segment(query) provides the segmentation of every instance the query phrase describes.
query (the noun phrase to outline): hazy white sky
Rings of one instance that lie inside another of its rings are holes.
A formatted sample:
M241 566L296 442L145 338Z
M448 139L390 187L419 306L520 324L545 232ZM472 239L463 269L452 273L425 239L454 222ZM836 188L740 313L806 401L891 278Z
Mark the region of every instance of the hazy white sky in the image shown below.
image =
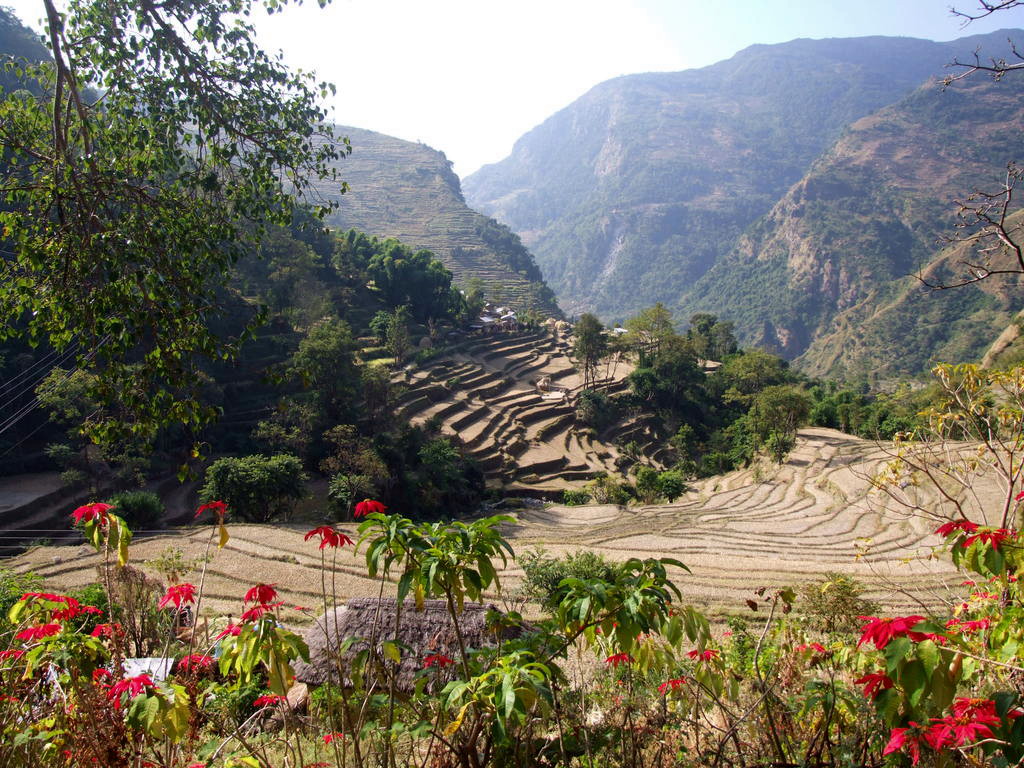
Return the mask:
M337 84L337 94L331 106L334 121L425 143L444 151L461 177L506 156L517 138L599 82L623 74L700 67L719 61L754 43L778 43L800 37L841 37L883 34L946 40L1007 27L1024 27L1024 9L1003 12L964 28L943 0L727 0L435 0L335 0L324 10L313 0L268 18L261 10L254 15L263 46L284 51L287 62ZM43 13L41 0L0 0L33 26ZM959 0L957 8L972 10L977 0Z

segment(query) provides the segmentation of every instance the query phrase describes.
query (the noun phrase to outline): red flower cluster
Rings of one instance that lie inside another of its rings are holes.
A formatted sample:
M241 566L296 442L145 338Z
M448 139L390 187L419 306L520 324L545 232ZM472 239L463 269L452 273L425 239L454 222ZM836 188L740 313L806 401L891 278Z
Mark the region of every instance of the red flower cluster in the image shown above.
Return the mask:
M0 651L0 660L5 660L11 658L17 659L22 657L26 653L22 650L16 649L9 649Z
M965 539L961 546L966 549L972 545L976 540L991 545L993 549L998 550L1000 544L1008 538L1015 535L1015 532L1004 528L990 530L982 530Z
M329 744L336 740L344 740L344 734L340 732L334 732L336 733L324 734L323 739L325 744Z
M709 649L702 651L695 649L688 652L687 656L692 659L696 659L700 661L710 661L718 657L720 654L719 650Z
M869 673L854 681L856 685L864 685L864 696L871 699L875 699L881 690L889 689L893 687L894 681L882 672Z
M936 635L912 631L913 627L925 620L923 616L898 617L889 619L866 616L858 616L860 620L867 622L862 628L862 635L858 644L858 648L867 642L873 642L877 650L881 650L894 638L906 636L916 643L926 639L937 639Z
M379 513L383 514L387 508L385 505L378 501L367 499L356 504L353 515L356 518L364 517L372 513Z
M658 690L661 695L665 695L671 691L675 691L678 687L687 683L686 677L679 677L681 678L670 679L659 685Z
M202 672L208 670L215 661L211 656L199 654L192 654L181 659L178 664L178 670L186 672Z
M183 604L195 603L196 591L196 587L188 582L168 587L166 594L159 601L158 608L163 609L168 605L173 603L175 609L179 611Z
M92 637L108 637L113 638L116 636L123 634L121 625L118 623L103 623L95 626L91 634Z
M824 653L828 651L824 646L817 642L813 642L808 644L800 644L795 647L795 651L801 652L810 650L819 653Z
M41 601L47 603L52 603L65 606L61 608L53 607L51 617L54 621L61 622L68 621L83 613L102 615L103 611L93 606L83 606L74 598L67 596L48 593L29 592L22 595L21 600Z
M441 668L455 664L454 660L442 654L430 654L425 657L423 667L425 669L435 665Z
M218 634L215 638L216 641L228 636L238 636L241 631L241 626L236 624L231 624L229 623L227 627Z
M37 641L58 634L61 630L61 625L54 623L47 624L30 627L16 634L14 639L30 642Z
M952 707L952 715L942 718L934 718L927 727L910 721L908 728L895 728L891 731L890 740L882 754L886 754L907 749L915 766L919 761L922 742L937 752L949 747L958 747L993 737L992 727L1000 724L1001 720L995 709L995 702L987 699L977 699L957 698ZM1024 714L1015 710L1006 714L1009 719L1014 719Z
M278 596L273 584L257 584L246 592L243 599L244 604L252 603L265 604L272 602Z
M242 613L240 618L242 622L252 622L259 621L265 615L271 612L275 608L282 606L284 602L277 602L275 603L260 603L255 605ZM237 635L238 631L230 633Z
M75 525L82 523L95 520L102 526L107 526L109 510L114 509L113 505L102 503L95 503L81 506L72 512L71 516Z
M606 658L605 663L612 666L613 668L617 668L621 664L629 664L633 662L632 656L626 653L617 653Z
M962 620L954 618L947 622L945 626L949 629L957 631L966 634L989 629L991 625L991 620L986 618L975 620Z
M948 522L940 526L935 532L939 535L944 537L948 537L953 533L957 531L961 531L969 533L973 533L977 531L979 527L977 523L964 519L955 521Z
M134 698L148 690L155 688L155 684L147 674L141 674L134 677L120 680L109 686L107 693L108 698L115 702L115 706L120 708L122 701L122 695L127 692L130 698Z
M221 501L211 501L200 506L197 510L194 519L198 519L205 511L209 510L213 512L217 518L219 522L223 523L225 517L228 511L227 503Z
M322 526L309 531L304 537L305 542L315 536L319 536L321 541L319 547L322 550L328 547L335 548L346 545L354 546L354 542L345 534L336 530L329 526Z
M279 703L285 700L284 696L273 694L268 694L260 696L253 701L253 706L259 708Z

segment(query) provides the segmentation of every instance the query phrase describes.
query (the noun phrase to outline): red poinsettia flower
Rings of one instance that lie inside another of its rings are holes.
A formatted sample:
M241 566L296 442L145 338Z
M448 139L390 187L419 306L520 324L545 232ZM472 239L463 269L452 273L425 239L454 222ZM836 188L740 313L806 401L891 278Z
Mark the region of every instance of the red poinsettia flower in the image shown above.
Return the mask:
M946 623L946 628L966 634L989 629L991 626L991 620L986 618L975 620L962 620L954 618Z
M443 654L430 654L425 657L423 667L425 669L435 665L441 668L454 664L455 664L455 661Z
M100 668L94 669L92 673L92 680L94 683L101 684L112 677L111 671L101 667Z
M325 744L329 744L336 740L342 740L345 738L343 733L339 732L334 732L336 733L324 734L323 739Z
M226 503L222 501L212 501L202 504L196 511L194 519L198 519L205 511L209 510L213 512L217 518L219 522L223 522L225 517L228 512L228 507Z
M982 530L977 532L965 539L962 545L965 549L971 546L974 542L978 541L990 545L994 550L998 550L1000 544L1016 533L1002 528L992 530Z
M166 594L161 599L158 604L158 608L162 609L173 603L175 610L179 610L183 604L190 604L195 602L196 594L196 587L188 582L168 587Z
M29 642L36 641L58 634L61 630L61 625L56 623L49 623L47 624L30 627L16 634L15 639Z
M953 746L961 746L988 738L993 738L993 734L989 725L967 716L958 717L951 716L945 718L935 719L925 736L929 744L937 751Z
M379 513L383 514L387 508L385 505L378 501L368 499L364 499L364 501L357 503L353 515L356 519L372 513Z
M948 537L956 531L961 531L969 533L973 533L977 531L979 527L977 523L964 519L945 523L938 528L935 532L939 535L944 537Z
M1000 598L999 594L987 592L979 591L971 593L971 598L983 600L995 600Z
M120 623L102 623L95 626L91 634L92 637L108 637L112 638L122 633L122 629Z
M274 584L259 584L249 589L245 594L243 600L245 604L251 603L266 604L271 602L277 598L277 593L274 588Z
M692 659L696 659L700 661L710 661L718 657L720 654L719 650L709 649L702 651L698 649L695 649L688 652L687 656Z
M910 720L907 728L892 728L890 735L890 740L883 751L883 756L905 749L910 754L913 765L917 765L920 759L920 750L922 742L928 743L920 725Z
M208 670L215 661L211 656L200 654L191 654L181 659L178 663L178 670L186 672L200 672Z
M106 503L94 503L81 506L74 510L71 515L73 521L76 525L81 523L96 520L102 527L107 524L109 510L114 509L114 506Z
M215 637L215 641L222 639L229 636L238 636L242 629L240 625L232 624L227 624L229 625Z
M808 644L800 644L795 647L795 651L802 652L810 650L819 653L824 653L828 650L824 646L817 642L813 642Z
M285 700L284 696L273 694L266 694L260 696L254 700L253 705L254 707L259 708L279 703Z
M858 644L858 648L866 642L873 642L877 650L882 650L894 637L907 636L916 643L930 636L923 633L911 631L914 626L924 620L924 616L915 616L899 617L889 619L866 616L858 616L861 620L867 622L862 628L862 636Z
M354 542L345 534L336 530L329 526L322 526L309 531L305 536L303 540L307 541L314 536L319 536L321 540L319 547L321 550L329 547L334 548L346 545L354 546Z
M118 681L111 685L107 692L108 698L114 701L116 707L120 708L123 693L128 693L129 698L134 698L146 691L156 687L148 674L141 674L134 677L123 679Z
M0 651L0 660L5 660L11 658L17 659L22 657L24 655L25 651L18 649L9 649Z
M241 622L254 622L260 620L265 615L270 612L275 608L282 606L283 602L268 604L262 603L256 605L241 614Z
M621 664L629 664L633 662L633 658L627 653L617 653L606 658L605 663L612 666L613 668L617 668Z
M679 677L681 678L670 679L659 685L658 690L661 695L666 695L669 691L674 691L679 687L687 683L686 677Z
M864 697L874 700L881 690L889 689L893 687L894 681L882 672L869 673L854 681L856 685L864 685Z

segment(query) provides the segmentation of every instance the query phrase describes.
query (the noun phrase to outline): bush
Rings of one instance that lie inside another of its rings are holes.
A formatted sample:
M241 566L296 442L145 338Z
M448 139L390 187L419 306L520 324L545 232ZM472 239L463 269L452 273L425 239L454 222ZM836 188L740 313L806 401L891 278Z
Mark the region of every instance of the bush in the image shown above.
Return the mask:
M116 507L116 514L123 518L133 531L152 529L162 526L165 511L165 507L159 496L153 492L143 491L125 491L110 497L106 502Z
M25 592L42 590L43 584L43 578L31 572L20 573L7 569L0 569L0 649L8 647L12 635L11 626L7 624L6 620L9 610L21 597Z
M600 431L615 422L618 416L618 410L614 402L610 400L606 393L585 388L578 396L576 410L577 419L584 425Z
M594 503L601 504L627 504L632 497L631 489L628 484L616 480L603 473L601 473L586 485L585 489L589 494Z
M284 453L270 457L256 455L238 458L229 457L216 460L206 471L206 482L201 492L202 501L223 500L236 517L252 522L267 522L275 517L288 515L296 501L304 497L306 476L299 458Z
M637 498L644 503L649 504L656 503L661 494L658 479L658 472L654 468L647 466L641 466L637 469L636 476L636 490Z
M568 578L583 579L600 579L613 582L618 567L602 555L586 550L581 550L560 558L550 556L542 549L524 552L518 559L519 565L523 568L524 578L522 585L523 593L529 598L535 600L548 610L552 610L560 603L561 594L559 586L563 580Z
M589 494L585 490L579 489L565 489L563 492L563 504L570 506L584 505L590 502L591 498Z
M858 617L878 615L879 606L874 602L862 597L863 585L851 577L833 572L828 572L821 580L804 585L799 592L798 613L803 616L809 628L825 633L840 632L858 632L863 622Z

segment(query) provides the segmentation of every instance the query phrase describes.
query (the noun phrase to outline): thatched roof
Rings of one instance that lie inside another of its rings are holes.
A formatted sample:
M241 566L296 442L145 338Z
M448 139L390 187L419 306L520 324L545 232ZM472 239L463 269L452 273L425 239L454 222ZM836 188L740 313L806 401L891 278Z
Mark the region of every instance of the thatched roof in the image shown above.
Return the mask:
M345 670L354 655L368 646L371 637L375 637L377 644L394 639L395 610L398 603L393 599L353 598L344 605L329 609L304 636L310 651L310 663L296 662L294 666L297 680L311 685L322 685L329 679L337 683L339 666ZM434 654L440 654L458 662L460 652L456 634L444 600L426 600L421 611L417 611L414 600L405 600L398 639L403 654L396 687L408 693L414 686L416 673L423 668L425 657ZM459 625L468 649L497 645L499 635L487 626L487 612L497 610L494 606L466 603L459 617ZM440 678L442 685L457 673L456 664L441 670ZM338 650L340 643L351 637L361 638L339 657ZM500 637L506 639L520 635L523 630L506 628L500 630Z

